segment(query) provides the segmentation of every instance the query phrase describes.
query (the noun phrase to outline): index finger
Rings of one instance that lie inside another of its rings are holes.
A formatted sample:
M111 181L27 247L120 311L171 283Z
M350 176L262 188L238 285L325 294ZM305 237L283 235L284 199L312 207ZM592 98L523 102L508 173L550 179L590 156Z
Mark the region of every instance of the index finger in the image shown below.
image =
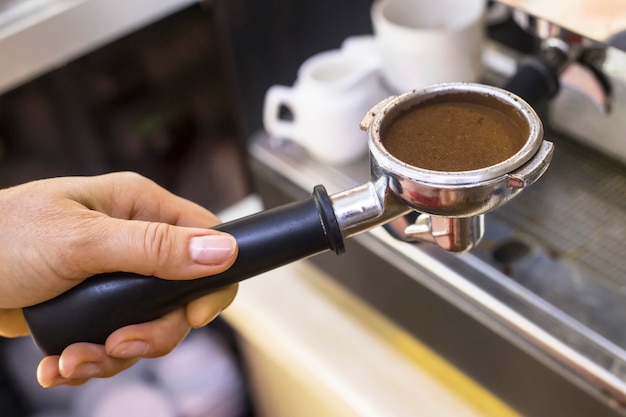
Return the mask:
M150 180L138 174L130 172L119 172L93 177L86 177L78 179L79 183L71 190L72 196L78 202L91 209L96 210L115 218L159 222L186 227L199 227L208 228L220 223L219 218L208 210L197 204L174 194Z

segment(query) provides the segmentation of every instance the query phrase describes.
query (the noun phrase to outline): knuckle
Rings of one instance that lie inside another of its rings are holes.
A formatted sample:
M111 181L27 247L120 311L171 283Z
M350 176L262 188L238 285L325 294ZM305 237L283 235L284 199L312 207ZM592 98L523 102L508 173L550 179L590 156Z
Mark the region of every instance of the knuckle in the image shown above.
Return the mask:
M124 193L132 192L137 193L153 186L154 182L151 180L136 172L130 171L123 171L121 172L115 172L110 174L106 174L114 189Z
M144 249L149 259L152 260L154 269L160 268L168 264L172 257L172 248L174 248L172 227L168 224L162 223L147 223L144 239Z
M136 182L137 183L144 183L149 180L147 178L136 172L130 171L124 171L120 172L116 172L111 174L115 179L130 183Z
M67 230L59 230L55 233L56 247L63 249L61 250L56 250L51 257L49 252L41 252L46 255L42 255L48 262L46 265L50 271L54 272L57 276L71 278L82 277L85 273L90 273L93 268L93 264L97 263L94 258L93 254L99 252L100 248L105 245L107 232L106 228L98 224L91 223L86 219L78 218L75 223L81 230L85 230L85 233L72 233Z

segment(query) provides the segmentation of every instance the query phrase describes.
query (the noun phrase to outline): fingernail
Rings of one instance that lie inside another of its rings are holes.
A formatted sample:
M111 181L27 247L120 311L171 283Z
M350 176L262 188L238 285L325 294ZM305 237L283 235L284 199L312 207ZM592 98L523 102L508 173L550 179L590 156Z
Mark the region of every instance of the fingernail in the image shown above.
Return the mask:
M232 256L236 247L236 241L231 235L225 234L218 234L216 235L212 235L193 237L190 244L190 253L193 260L198 263L208 265L219 265L229 260Z
M49 381L46 381L40 385L44 388L51 388L63 385L64 385L72 380L71 379L62 377L58 376L60 377L56 377Z
M95 377L101 374L101 366L97 363L91 362L87 362L79 365L73 370L69 376L69 378L74 379L87 379Z
M138 340L132 340L134 341L123 342L114 347L108 354L112 356L118 358L127 359L144 357L149 351L149 346L146 342Z

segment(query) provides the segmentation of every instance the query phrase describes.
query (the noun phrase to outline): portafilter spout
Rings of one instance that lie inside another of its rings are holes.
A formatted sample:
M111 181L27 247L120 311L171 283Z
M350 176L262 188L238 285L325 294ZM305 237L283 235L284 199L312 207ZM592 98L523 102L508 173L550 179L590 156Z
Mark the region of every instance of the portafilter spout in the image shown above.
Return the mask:
M531 107L518 97L501 89L477 84L442 84L386 99L373 108L363 119L360 128L367 130L370 156L370 179L366 184L329 196L323 186L316 186L311 197L217 226L216 229L232 234L238 242L239 256L231 268L220 274L188 281L173 281L123 272L104 274L90 278L58 297L24 309L24 314L35 342L46 355L60 354L71 343L86 342L102 344L112 332L124 326L153 320L179 306L216 289L251 277L292 262L329 250L341 254L344 250L344 239L399 218L413 211L421 213L418 221L404 230L405 240L423 240L433 242L447 250L457 252L469 250L481 239L483 231L483 215L508 201L539 178L546 171L552 152L552 144L544 140L541 122ZM399 159L387 150L381 135L401 115L417 105L442 98L461 102L474 101L509 113L519 120L528 139L515 154L491 166L467 171L436 171L413 166Z

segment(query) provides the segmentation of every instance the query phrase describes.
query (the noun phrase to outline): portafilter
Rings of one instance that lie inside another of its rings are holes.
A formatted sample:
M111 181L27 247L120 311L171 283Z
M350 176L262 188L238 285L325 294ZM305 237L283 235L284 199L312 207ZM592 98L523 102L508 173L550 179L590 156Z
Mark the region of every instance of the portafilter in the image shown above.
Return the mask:
M329 196L322 185L316 186L310 197L220 225L214 229L232 234L238 242L239 252L237 260L227 271L217 275L186 281L173 281L123 272L103 274L91 277L58 297L23 310L35 343L47 355L60 354L67 345L78 342L104 343L109 334L124 326L153 320L181 305L216 289L251 277L295 261L329 250L341 254L344 250L344 239L400 218L414 211L420 213L415 223L407 226L403 233L403 239L432 242L450 252L464 252L474 247L483 236L484 214L502 205L539 179L548 167L553 151L553 144L544 140L542 123L530 105L512 93L495 87L468 83L453 83L432 86L385 99L365 115L360 127L368 134L370 166L370 180L365 184ZM490 166L464 171L439 171L410 165L389 152L384 145L384 133L399 117L412 109L443 97L446 101L475 102L508 113L519 120L527 139L517 152Z

